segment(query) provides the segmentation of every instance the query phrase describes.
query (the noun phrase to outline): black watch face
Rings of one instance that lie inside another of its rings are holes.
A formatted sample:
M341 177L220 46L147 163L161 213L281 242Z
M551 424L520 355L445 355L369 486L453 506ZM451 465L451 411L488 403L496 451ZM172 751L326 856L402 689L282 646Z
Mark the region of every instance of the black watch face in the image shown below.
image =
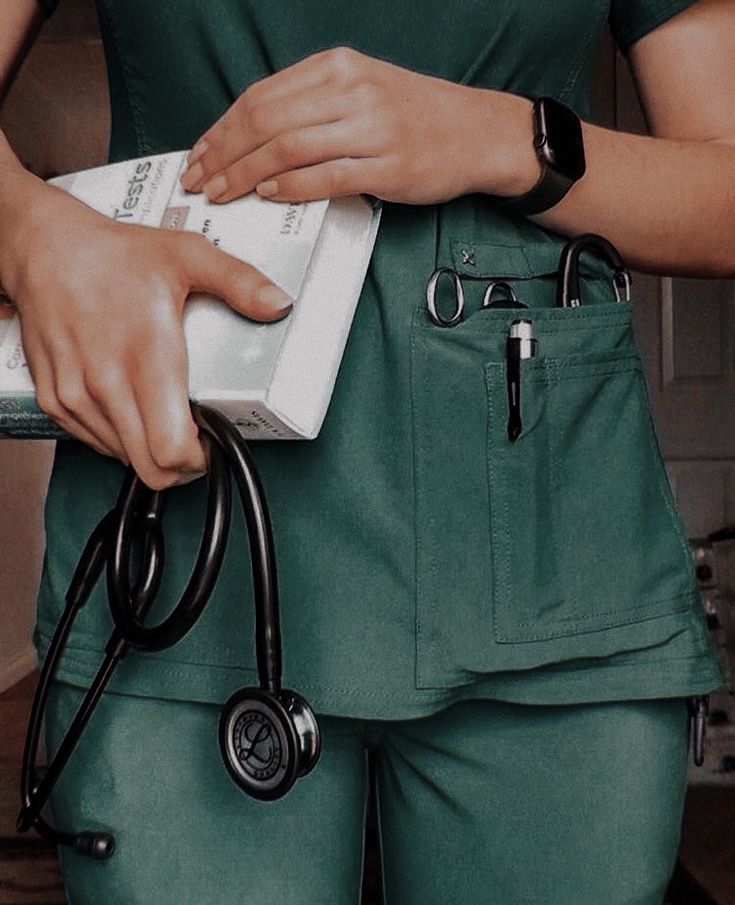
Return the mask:
M540 144L539 151L551 168L572 181L580 179L585 173L585 161L581 125L575 113L564 105L550 98L543 98L538 109L538 132L545 140Z

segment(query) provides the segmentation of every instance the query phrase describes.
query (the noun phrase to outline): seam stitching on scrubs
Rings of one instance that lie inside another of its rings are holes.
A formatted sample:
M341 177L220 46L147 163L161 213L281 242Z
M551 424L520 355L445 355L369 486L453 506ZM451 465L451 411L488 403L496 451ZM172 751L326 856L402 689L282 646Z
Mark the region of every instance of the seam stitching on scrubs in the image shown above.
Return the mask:
M579 307L574 309L537 307L532 309L534 316L538 318L537 325L545 334L570 333L581 331L630 327L632 307L630 302L610 303L614 310L601 310L604 305L597 304ZM507 323L501 319L495 322L488 317L483 322L487 331L504 333L507 329ZM459 335L472 324L481 322L472 317L467 320L450 328ZM417 323L416 332L425 331L432 333L448 328L434 326L428 321L424 324ZM423 310L425 302L419 304L419 310Z
M525 634L521 637L507 636L496 636L500 643L523 643L539 641L546 641L599 632L656 619L684 611L691 601L691 596L686 593L654 599L643 604L610 610L587 617L578 614L562 617L546 633L531 635ZM535 620L515 622L516 630L535 625ZM578 630L573 632L562 632L564 622L573 622ZM658 613L658 609L677 601L683 601L681 606ZM641 619L634 616L641 611L651 609L656 611ZM600 622L602 617L620 617L607 620Z
M414 559L414 602L415 650L414 683L416 687L420 687L421 677L421 645L422 623L419 609L420 587L419 583L421 546L420 535L418 528L421 497L421 491L418 475L418 461L420 440L418 434L416 410L416 321L421 308L417 306L413 310L411 319L410 332L409 376L411 396L412 461L413 475Z
M599 43L607 16L608 2L598 2L598 16L594 27L590 27L585 36L574 62L570 68L563 87L559 95L559 99L568 99L577 82L580 73L588 57L590 49Z
M430 626L434 626L434 635L436 635L436 603L434 595L430 593L420 595L427 612L427 617L430 621ZM428 588L437 587L438 577L438 557L430 554L428 558L429 566L429 575ZM430 538L436 535L436 520L434 516L432 507L428 506L426 523L428 530L427 536ZM430 368L424 367L423 382L424 399L431 398ZM435 673L439 671L439 665L436 661L441 652L441 647L434 644L433 649L436 667ZM422 444L418 450L424 457L428 456L429 447Z
M561 246L544 242L529 242L522 245L516 243L504 243L496 240L488 241L452 233L449 240L453 269L462 276L473 278L528 282L536 279L546 280L555 279L558 275L558 262ZM511 251L520 253L524 260L525 266L524 273L518 268L503 271L499 266L476 260L472 266L462 264L463 253L470 250L483 256ZM610 274L600 272L599 267L604 266L598 263L598 269L594 271L586 261L581 261L580 266L580 274L586 282L596 284L603 283L609 285L612 299L613 288ZM551 263L547 264L536 263L529 257L528 246L537 254L547 257ZM573 318L580 309L566 309L567 314Z
M661 7L638 23L633 27L629 25L622 28L616 35L616 40L622 53L627 54L633 44L638 40L644 37L658 26L663 24L671 18L678 12L682 12L694 4L695 0L674 0Z
M103 7L105 11L117 58L131 112L131 118L135 132L138 155L150 154L150 148L146 138L143 111L132 88L132 72L126 57L122 52L122 42L116 20L108 5L104 2Z
M538 623L534 620L517 620L503 632L496 618L494 626L495 639L501 643L522 643L550 640L566 636L565 623L578 629L573 635L583 634L587 631L598 631L631 624L638 620L632 617L643 610L655 610L678 601L691 601L691 591L650 600L636 606L619 607L585 616L583 611L576 610L569 615L560 617L545 631L528 635L523 630ZM499 520L491 514L497 510L499 494L502 498L502 509L505 527L511 524L510 503L494 477L493 459L501 461L508 458L501 448L492 449L492 434L489 434L487 455L488 463L488 482L491 519L492 555L495 561L503 563L504 573L502 581L494 574L493 585L496 595L501 587L505 597L493 599L493 611L499 617L510 618L508 603L515 599L511 578L510 544L508 539L499 547ZM549 388L548 373L553 374L553 386L564 380L582 380L592 376L639 374L636 387L645 389L638 352L619 353L618 361L606 359L598 363L566 361L552 358L546 360L550 372L540 371L535 374L534 384L546 386L553 414L552 423L558 425L556 395ZM498 393L493 391L499 369L497 363L488 363L485 368L488 387L488 410L496 423L503 420L496 410ZM558 501L560 484L557 474L558 450L557 431L550 434L549 449L552 495ZM671 503L663 492L661 468L656 486L677 531L677 539L681 547L681 531ZM655 434L646 395L643 401L648 423L648 432L655 443ZM560 562L556 537L552 531L551 543L555 564ZM562 373L559 368L563 361L564 367L577 373ZM565 597L559 603L568 603ZM677 609L685 609L686 603Z
M627 663L620 665L608 665L600 669L581 669L552 673L555 681L562 679L566 685L582 684L584 687L589 681L590 673L596 675L600 672L636 671L640 669L640 665L633 663ZM443 706L462 697L461 692L472 693L476 686L471 683L452 687L438 686L431 686L427 688L414 689L418 696L435 701ZM710 659L700 654L687 657L680 657L669 661L663 660L650 661L647 666L656 665L652 674L656 679L668 670L672 670L680 663L690 660L704 662L707 668L693 673L695 680L700 672L705 676L710 675ZM327 685L312 685L302 683L304 689L312 695L314 691L324 690L350 696L361 696L395 700L395 693L377 693ZM59 676L54 680L73 684L87 684L94 673L94 667L89 667L88 672L79 672L75 678L66 678ZM110 690L103 693L131 697L149 697L162 700L169 700L173 698L156 695ZM221 702L195 701L217 707ZM657 696L669 697L668 689ZM631 694L629 690L621 700L630 698ZM496 674L486 673L487 678L492 678ZM641 696L651 696L648 691ZM681 678L679 673L674 678ZM69 671L68 676L75 675ZM485 693L482 697L490 697ZM692 672L686 677L691 678Z
M637 389L642 398L647 417L649 441L654 455L658 463L658 490L663 500L674 528L679 545L687 565L687 572L690 585L696 588L696 580L691 550L686 540L683 523L674 503L672 491L667 477L659 443L653 419L647 383L641 366L638 373Z
M496 458L493 454L492 445L492 440L497 419L495 394L491 385L491 372L489 362L485 368L487 391L488 430L486 440L486 450L488 493L491 542L491 564L495 565L492 570L490 607L492 612L493 630L496 637L498 633L498 608L500 604L500 571L498 567L502 556L507 576L510 569L510 556L509 545L502 546L499 542L498 522L497 511L499 490L495 477L495 470Z

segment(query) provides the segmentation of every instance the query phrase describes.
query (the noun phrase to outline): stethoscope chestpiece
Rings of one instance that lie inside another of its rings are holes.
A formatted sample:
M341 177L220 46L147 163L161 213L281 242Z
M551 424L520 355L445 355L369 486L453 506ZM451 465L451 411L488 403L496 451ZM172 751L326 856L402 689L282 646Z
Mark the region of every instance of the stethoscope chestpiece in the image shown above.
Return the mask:
M219 723L219 741L222 758L229 775L241 790L252 797L263 800L274 800L286 794L298 778L309 773L318 760L321 746L319 729L313 712L305 700L293 690L282 689L278 695L259 688L242 688L233 694L224 706Z
M613 269L613 277L612 281L616 302L629 302L631 298L631 276L615 246L608 240L596 234L584 234L571 240L563 247L560 257L558 269L557 300L557 307L580 307L581 301L579 270L579 260L583 251L591 251L604 260Z

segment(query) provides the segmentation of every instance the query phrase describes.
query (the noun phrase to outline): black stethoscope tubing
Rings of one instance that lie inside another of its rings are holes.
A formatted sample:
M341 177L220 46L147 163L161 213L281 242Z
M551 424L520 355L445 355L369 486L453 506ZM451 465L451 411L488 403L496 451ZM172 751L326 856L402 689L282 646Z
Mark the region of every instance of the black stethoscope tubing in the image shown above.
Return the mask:
M150 490L129 468L114 509L103 517L88 539L66 595L66 605L43 663L29 721L21 774L21 810L16 827L22 832L34 827L45 839L100 858L108 857L114 849L114 838L105 832L66 833L50 825L40 813L123 655L131 647L146 651L160 651L178 642L195 624L210 598L224 558L231 515L231 474L235 475L246 521L252 566L258 675L261 688L276 696L281 692L280 628L275 556L272 529L264 492L248 448L236 428L221 413L197 404L192 405L193 418L208 439L207 506L204 529L194 569L176 607L159 625L146 626L143 621L159 589L166 552L161 524L163 502L162 493ZM53 759L37 781L36 754L50 685L75 619L107 565L107 591L114 628L105 647L105 656ZM137 577L131 589L129 574L136 545L139 553Z

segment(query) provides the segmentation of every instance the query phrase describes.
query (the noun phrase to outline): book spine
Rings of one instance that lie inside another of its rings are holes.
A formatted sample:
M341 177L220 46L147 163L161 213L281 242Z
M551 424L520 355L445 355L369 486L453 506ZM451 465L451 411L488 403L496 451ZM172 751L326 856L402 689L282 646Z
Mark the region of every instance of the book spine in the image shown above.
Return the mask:
M67 433L50 419L37 405L34 397L19 397L5 396L0 399L0 434L13 438L22 439L56 439L68 437Z

